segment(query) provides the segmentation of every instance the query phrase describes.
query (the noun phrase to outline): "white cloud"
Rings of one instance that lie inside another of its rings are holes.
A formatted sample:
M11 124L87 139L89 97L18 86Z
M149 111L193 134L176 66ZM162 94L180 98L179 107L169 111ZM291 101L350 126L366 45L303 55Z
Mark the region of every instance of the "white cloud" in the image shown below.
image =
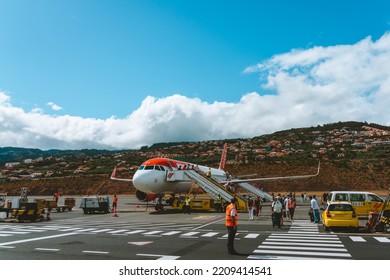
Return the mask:
M51 109L55 111L59 111L62 110L62 107L61 107L56 104L52 102L48 102L47 105L51 107Z
M390 126L389 112L390 104L390 34L386 33L376 42L369 37L353 45L345 45L325 47L315 47L305 50L296 50L275 56L256 65L248 67L245 72L259 74L265 82L262 87L275 93L265 94L254 92L243 95L238 103L217 102L211 103L177 94L163 98L146 97L139 108L123 119L113 117L106 119L83 118L75 116L53 116L45 114L40 110L25 111L12 105L10 97L5 93L0 92L0 146L11 146L70 149L89 148L136 148L158 142L181 141L193 141L245 137L251 137L293 127L311 126L326 123L351 120L373 122ZM55 110L55 103L47 103Z

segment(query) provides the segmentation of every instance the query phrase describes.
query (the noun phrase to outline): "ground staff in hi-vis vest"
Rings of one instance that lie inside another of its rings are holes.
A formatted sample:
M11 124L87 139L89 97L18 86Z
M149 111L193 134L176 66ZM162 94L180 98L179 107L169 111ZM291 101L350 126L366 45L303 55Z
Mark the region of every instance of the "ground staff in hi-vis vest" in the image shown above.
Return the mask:
M237 253L234 248L234 241L237 230L238 220L238 215L237 210L235 204L236 200L237 199L233 198L231 200L231 204L227 206L226 211L226 225L228 232L228 241L227 245L229 254L237 254Z

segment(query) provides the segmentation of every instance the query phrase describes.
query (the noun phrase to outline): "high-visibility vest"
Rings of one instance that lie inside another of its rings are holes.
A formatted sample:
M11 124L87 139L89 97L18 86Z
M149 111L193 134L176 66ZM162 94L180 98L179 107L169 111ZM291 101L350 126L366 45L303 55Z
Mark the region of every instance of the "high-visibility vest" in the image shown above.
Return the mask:
M226 226L229 227L237 226L238 224L238 215L236 210L235 214L234 218L235 222L233 225L233 217L231 216L230 215L232 209L236 207L235 206L234 204L231 204L227 206L226 211Z

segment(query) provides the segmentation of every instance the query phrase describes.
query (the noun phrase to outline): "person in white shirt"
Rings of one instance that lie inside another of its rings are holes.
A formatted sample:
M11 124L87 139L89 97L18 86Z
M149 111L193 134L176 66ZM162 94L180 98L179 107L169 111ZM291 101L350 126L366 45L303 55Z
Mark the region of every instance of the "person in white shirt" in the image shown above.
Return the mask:
M282 204L280 201L280 196L277 196L272 204L272 212L274 216L275 222L275 224L279 227L277 228L281 228L281 218L283 205Z
M289 196L285 198L284 203L285 214L287 219L290 220L289 206L289 202L290 200Z
M319 214L319 208L318 203L316 199L316 197L314 194L312 198L310 195L309 199L310 197L311 209L313 210L314 220L315 223L319 223L320 219Z
M252 199L253 198L249 198L247 202L248 213L249 215L249 220L253 220L254 219L253 210L254 203Z

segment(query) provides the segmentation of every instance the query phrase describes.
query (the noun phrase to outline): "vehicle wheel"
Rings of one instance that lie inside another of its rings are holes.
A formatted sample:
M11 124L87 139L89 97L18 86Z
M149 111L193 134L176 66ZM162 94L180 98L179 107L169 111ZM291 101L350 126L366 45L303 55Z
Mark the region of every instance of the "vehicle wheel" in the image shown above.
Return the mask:
M353 230L356 232L359 232L359 227L357 227Z
M325 231L328 232L330 231L330 228L325 226Z

